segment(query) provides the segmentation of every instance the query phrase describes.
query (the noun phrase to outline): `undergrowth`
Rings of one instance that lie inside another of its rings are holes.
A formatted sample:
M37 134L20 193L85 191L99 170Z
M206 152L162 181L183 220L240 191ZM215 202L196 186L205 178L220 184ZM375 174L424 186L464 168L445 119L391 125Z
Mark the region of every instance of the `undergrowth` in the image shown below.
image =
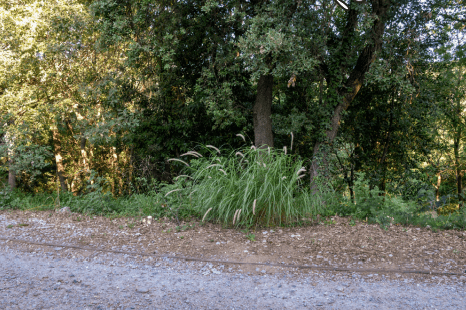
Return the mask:
M423 194L418 199L406 200L399 196L383 193L376 187L371 188L363 173L359 174L354 186L354 200L333 190L326 180L316 180L311 191L308 176L303 160L296 156L274 149L243 149L224 154L214 147L208 146L197 152L192 151L182 155L182 159L170 159L176 163L185 166L184 174L177 177L172 184L162 183L151 184L150 189L144 193L136 193L129 196L114 198L105 187L105 183L98 179L89 186L87 194L76 196L68 192L31 194L18 191L0 190L0 210L11 209L44 211L67 207L73 212L117 217L122 216L134 217L141 216L151 216L155 218L167 218L178 221L196 218L200 220L221 223L226 227L278 226L298 226L307 225L319 216L326 217L336 215L347 216L371 223L378 223L383 229L395 224L429 227L433 230L454 229L464 230L466 226L466 213L464 208L459 209L455 203L449 202L442 205Z

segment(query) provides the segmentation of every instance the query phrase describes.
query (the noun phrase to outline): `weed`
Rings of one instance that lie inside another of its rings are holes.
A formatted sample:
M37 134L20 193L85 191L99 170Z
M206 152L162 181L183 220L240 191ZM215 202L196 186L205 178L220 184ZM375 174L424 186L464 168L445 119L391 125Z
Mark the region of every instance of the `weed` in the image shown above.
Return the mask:
M81 218L79 215L76 220L77 221L79 222L83 220Z
M186 225L182 225L184 226L176 226L175 228L177 232L184 231L185 231L190 228L194 228L194 226Z
M21 223L19 224L17 225L22 227L25 226L29 226L29 224Z
M134 228L135 224L136 223L131 223L127 225L129 229L130 227L130 229Z
M14 227L14 225L10 225L12 224L8 225L7 224L7 228L9 228L9 229Z
M183 239L185 237L183 236L179 236L180 239Z
M255 235L251 233L246 236L251 242L253 242L255 241Z
M123 225L119 225L119 229L123 229L124 228Z

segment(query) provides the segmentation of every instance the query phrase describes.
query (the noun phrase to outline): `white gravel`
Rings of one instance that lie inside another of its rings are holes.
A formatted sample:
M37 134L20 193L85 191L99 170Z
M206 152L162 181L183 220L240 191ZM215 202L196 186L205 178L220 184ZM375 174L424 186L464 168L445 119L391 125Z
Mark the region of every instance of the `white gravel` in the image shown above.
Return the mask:
M373 280L374 275L347 274L324 272L301 274L296 270L278 274L249 275L239 271L208 263L196 263L176 262L169 259L158 261L148 258L143 259L121 254L103 253L83 257L69 249L58 247L38 247L36 252L29 253L13 242L0 241L0 309L317 309L466 309L466 291L464 282L445 277L430 279L429 283L413 279L392 280L379 275L377 280Z

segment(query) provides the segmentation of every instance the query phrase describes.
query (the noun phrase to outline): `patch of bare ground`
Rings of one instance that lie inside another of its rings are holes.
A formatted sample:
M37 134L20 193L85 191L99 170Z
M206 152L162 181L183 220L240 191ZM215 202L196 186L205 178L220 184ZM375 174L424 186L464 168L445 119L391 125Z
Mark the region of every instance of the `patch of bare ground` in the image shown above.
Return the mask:
M336 216L305 227L287 228L280 227L252 230L225 229L220 225L196 222L187 222L177 223L164 220L153 220L150 224L140 218L109 218L70 213L19 211L0 211L0 235L4 238L13 238L38 243L48 243L97 248L103 250L120 250L137 253L144 253L149 256L167 255L234 262L283 264L357 269L363 272L367 269L371 273L378 273L374 270L393 270L387 273L390 277L399 277L400 270L414 270L430 272L457 273L459 280L466 281L466 231L448 231L432 232L429 228L407 227L392 225L385 230L377 225L372 225ZM256 272L256 265L239 265L244 272ZM281 268L261 266L261 271L265 269L267 273L280 272ZM21 245L26 251L33 251L37 245L25 243ZM83 255L98 255L82 250ZM300 269L304 273L310 270Z

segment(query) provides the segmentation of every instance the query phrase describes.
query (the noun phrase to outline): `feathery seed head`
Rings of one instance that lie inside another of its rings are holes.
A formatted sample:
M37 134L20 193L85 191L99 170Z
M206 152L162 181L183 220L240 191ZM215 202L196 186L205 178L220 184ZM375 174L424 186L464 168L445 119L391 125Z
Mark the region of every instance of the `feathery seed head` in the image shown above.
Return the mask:
M303 167L301 168L297 171L297 175L298 175L302 172L305 172L307 170Z
M239 209L237 211L236 209L233 220L233 226L235 223L237 214Z
M213 149L216 151L218 151L216 152L220 154L220 150L214 146L210 145L206 145L206 147Z
M224 173L224 175L228 175L227 174L223 169L217 169L220 171Z
M192 179L192 177L188 175L180 175L176 177L175 176L175 180L178 180L178 178L183 177L184 177Z
M238 136L242 138L244 142L246 142L245 137L241 134L236 134L236 136Z
M204 215L202 219L202 223L203 222L208 213L212 210L212 206L211 209L210 207Z
M181 189L176 189L172 190L167 193L166 193L164 197L168 196L170 193L178 191L181 191Z
M170 158L172 159L168 159L168 162L173 161L181 162L182 163L189 167L190 167L189 164L188 165L185 161L175 158Z
M193 151L189 151L179 156L184 156L191 155L197 158L202 157L203 157L200 153Z
M253 203L253 215L255 215L255 211L256 203L257 199L255 199Z

